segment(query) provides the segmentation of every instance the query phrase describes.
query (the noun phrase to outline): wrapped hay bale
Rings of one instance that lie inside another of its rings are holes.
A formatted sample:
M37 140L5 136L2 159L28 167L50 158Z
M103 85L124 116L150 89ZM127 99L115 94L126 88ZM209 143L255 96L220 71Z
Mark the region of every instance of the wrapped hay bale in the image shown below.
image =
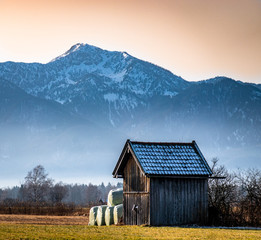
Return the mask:
M97 220L96 220L98 208L98 206L95 206L91 208L89 214L89 225L97 225Z
M114 206L118 205L123 203L123 189L113 189L115 190L110 190L109 195L108 193L108 198L107 205L111 207Z
M105 213L105 224L108 226L114 224L114 217L113 215L114 211L114 207L107 207Z
M114 224L118 224L122 221L123 213L123 204L121 204L114 207L114 215L113 213L114 217Z
M97 225L100 226L105 225L105 213L107 206L108 205L102 205L98 207L97 215L96 219L97 221Z

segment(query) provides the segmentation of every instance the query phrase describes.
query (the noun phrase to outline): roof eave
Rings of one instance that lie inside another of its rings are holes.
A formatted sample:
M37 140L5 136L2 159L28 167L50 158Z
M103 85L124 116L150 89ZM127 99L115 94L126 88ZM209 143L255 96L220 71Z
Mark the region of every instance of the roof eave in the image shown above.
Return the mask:
M202 178L200 179L204 178L208 178L211 176L209 175L171 175L155 174L146 174L147 177L152 178Z
M143 174L146 175L146 173L142 166L141 165L139 160L137 156L130 140L129 141L130 150L135 161L138 166Z
M209 176L211 176L213 173L207 162L205 158L201 152L196 142L196 141L193 140L192 142L198 152L200 156L203 161L204 164L207 168L209 172Z
M128 145L129 139L128 139L125 144L120 156L114 169L112 173L113 177L114 178L118 178L116 177L121 175L117 173L119 172L118 171L121 165L125 155L128 148Z
M130 140L128 139L125 144L120 156L112 174L113 176L113 178L123 178L123 176L122 174L118 174L120 168L123 163L124 158L127 152L129 151L133 157L136 163L140 169L143 174L145 175L146 173L142 167L136 154L134 148L133 148Z

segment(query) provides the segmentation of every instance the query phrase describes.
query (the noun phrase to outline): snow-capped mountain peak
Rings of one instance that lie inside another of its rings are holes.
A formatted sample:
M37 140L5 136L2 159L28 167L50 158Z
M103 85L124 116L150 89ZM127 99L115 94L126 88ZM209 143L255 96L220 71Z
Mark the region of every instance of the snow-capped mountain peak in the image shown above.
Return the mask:
M128 119L135 122L135 117L139 112L151 111L160 112L165 109L161 114L166 119L174 119L173 112L177 120L183 115L188 119L196 116L200 119L206 112L219 107L215 112L224 111L221 115L231 117L240 108L243 116L248 119L250 105L244 106L240 98L241 106L234 106L227 111L225 105L230 103L233 94L240 89L241 98L256 105L260 100L260 89L252 85L250 86L226 77L217 77L196 83L191 83L154 64L138 59L125 52L109 51L83 43L77 43L66 52L47 64L4 63L0 63L0 77L8 80L28 94L45 99L54 101L66 107L72 112L90 120L109 122L113 126L118 126L124 123ZM261 119L261 117L255 116L256 120Z
M218 149L225 155L224 159L228 160L227 149L236 149L229 154L234 160L235 167L243 159L242 154L237 151L241 147L249 147L250 151L245 151L247 158L247 165L251 157L252 163L260 161L261 125L261 89L260 85L244 83L224 77L220 77L198 82L188 82L167 70L148 62L136 58L125 52L108 51L86 44L79 43L73 46L66 52L47 64L33 63L16 63L12 62L0 63L0 129L1 134L0 151L7 151L4 155L13 155L17 148L24 150L24 146L17 147L23 141L27 142L26 147L31 154L33 148L38 150L30 156L26 155L22 162L20 153L13 157L23 165L29 159L52 159L61 158L60 166L69 162L76 166L75 162L87 162L88 168L95 155L97 160L106 162L110 156L114 156L115 150L123 139L129 138L152 141L190 141L195 138L213 158L221 155L215 155ZM21 134L21 142L14 144L13 136L17 137L17 130L20 123L28 138ZM8 148L2 144L6 142L9 137L10 147L16 147L8 153ZM38 140L34 140L40 131L44 132ZM67 158L73 150L76 154L71 159ZM16 127L10 131L6 126L11 124ZM47 147L39 148L43 142L47 142ZM102 151L107 147L109 155L100 150L102 145ZM103 152L99 156L96 152ZM5 135L2 130L7 130ZM92 145L96 141L97 146ZM48 131L47 135L43 134Z
M69 49L69 50L57 57L50 61L51 62L53 62L63 58L73 53L74 52L79 51L83 51L87 52L91 50L89 49L98 49L98 48L91 45L86 44L82 43L78 43L74 45Z

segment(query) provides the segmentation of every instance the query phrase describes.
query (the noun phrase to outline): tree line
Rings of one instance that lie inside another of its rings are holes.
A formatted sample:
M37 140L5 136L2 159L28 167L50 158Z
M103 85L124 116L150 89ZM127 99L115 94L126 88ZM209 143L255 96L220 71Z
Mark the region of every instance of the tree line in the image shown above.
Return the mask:
M105 184L95 185L91 183L87 184L65 184L61 182L55 183L53 179L49 178L43 166L39 165L29 172L25 178L24 183L19 186L11 187L13 188L0 189L0 213L26 213L39 214L43 213L50 214L51 208L58 208L60 212L62 211L68 213L74 211L80 207L88 207L99 204L104 204L107 200L107 196L110 190L113 189L122 187L121 183L114 185L108 183L105 187Z

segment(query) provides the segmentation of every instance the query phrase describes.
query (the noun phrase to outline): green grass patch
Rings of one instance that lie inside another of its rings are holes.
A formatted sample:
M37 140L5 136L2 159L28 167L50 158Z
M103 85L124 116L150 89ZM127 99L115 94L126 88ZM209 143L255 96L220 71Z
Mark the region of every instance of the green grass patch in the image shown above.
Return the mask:
M208 229L187 228L169 227L153 227L131 226L105 226L99 227L95 226L75 225L38 225L16 224L0 224L0 239L10 239L14 240L19 239L75 239L115 239L188 239L186 240L195 239L227 239L225 240L234 239L261 239L261 231L257 230Z

